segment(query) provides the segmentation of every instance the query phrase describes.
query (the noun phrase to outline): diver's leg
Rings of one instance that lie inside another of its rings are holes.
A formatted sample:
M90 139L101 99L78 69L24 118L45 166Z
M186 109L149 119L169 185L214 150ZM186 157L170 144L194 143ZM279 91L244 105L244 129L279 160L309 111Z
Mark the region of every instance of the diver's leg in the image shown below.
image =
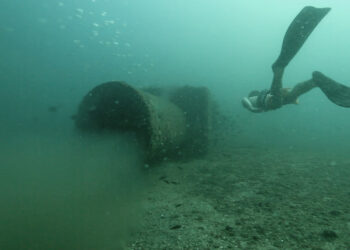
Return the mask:
M318 8L307 6L302 9L292 22L288 28L285 34L282 45L281 51L279 56L272 66L273 73L274 75L270 90L273 97L271 99L271 103L269 104L269 108L274 109L278 108L282 106L282 81L283 73L285 68L297 53L300 49L309 36L318 24L323 18L330 10L330 8Z
M306 93L312 89L316 87L316 85L312 79L305 81L297 84L290 90L283 91L283 105L288 104L297 104L298 97Z
M350 87L348 87L335 81L330 78L325 76L320 72L317 71L313 72L313 80L315 83L323 92L328 98L330 100L337 105L344 107L350 107Z
M279 67L275 67L277 68L273 68L274 76L273 74L273 79L270 90L271 97L267 103L266 105L268 110L280 108L283 104L282 95L282 80L284 69L285 68Z

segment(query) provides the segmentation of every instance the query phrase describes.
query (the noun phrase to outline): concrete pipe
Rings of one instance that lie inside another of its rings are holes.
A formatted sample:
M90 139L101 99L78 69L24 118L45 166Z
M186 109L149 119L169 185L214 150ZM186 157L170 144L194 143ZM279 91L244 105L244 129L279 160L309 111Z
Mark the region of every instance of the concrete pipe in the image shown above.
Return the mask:
M176 105L165 98L135 88L123 82L114 81L101 84L91 90L83 99L79 106L75 121L77 128L87 131L109 130L132 131L136 133L137 137L145 147L146 151L146 161L152 161L162 159L171 155L177 154L185 140L186 132L186 119L183 111Z

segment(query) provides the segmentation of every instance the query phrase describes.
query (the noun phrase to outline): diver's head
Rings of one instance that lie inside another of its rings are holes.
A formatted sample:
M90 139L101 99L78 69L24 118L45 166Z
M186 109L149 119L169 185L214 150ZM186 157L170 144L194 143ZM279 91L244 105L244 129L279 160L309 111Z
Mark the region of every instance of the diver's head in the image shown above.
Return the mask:
M241 101L242 104L244 108L245 108L252 112L256 113L263 112L263 109L257 105L258 103L258 95L251 95L251 93L247 96L249 97L244 97Z

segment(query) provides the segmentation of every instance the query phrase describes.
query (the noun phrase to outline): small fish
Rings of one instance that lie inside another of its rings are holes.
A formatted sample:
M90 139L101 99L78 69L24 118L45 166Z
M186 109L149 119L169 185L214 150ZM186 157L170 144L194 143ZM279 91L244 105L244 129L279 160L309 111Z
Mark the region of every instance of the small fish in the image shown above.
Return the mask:
M183 226L179 225L173 225L175 226L171 226L170 229L173 230L179 229Z
M56 113L58 111L58 107L56 106L49 106L48 109L48 111L52 113Z

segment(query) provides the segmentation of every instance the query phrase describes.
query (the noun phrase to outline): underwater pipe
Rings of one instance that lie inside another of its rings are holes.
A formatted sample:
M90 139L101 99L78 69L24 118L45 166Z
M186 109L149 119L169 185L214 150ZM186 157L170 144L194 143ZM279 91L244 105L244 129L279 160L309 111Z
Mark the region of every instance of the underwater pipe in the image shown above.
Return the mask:
M113 81L101 84L92 89L83 99L79 106L75 120L75 124L78 129L85 131L115 130L120 131L131 131L135 133L138 139L144 147L146 155L146 161L157 161L169 157L181 158L205 153L208 145L208 135L210 127L209 96L209 91L205 88L185 87L169 89L154 88L144 89L137 89L124 82Z

